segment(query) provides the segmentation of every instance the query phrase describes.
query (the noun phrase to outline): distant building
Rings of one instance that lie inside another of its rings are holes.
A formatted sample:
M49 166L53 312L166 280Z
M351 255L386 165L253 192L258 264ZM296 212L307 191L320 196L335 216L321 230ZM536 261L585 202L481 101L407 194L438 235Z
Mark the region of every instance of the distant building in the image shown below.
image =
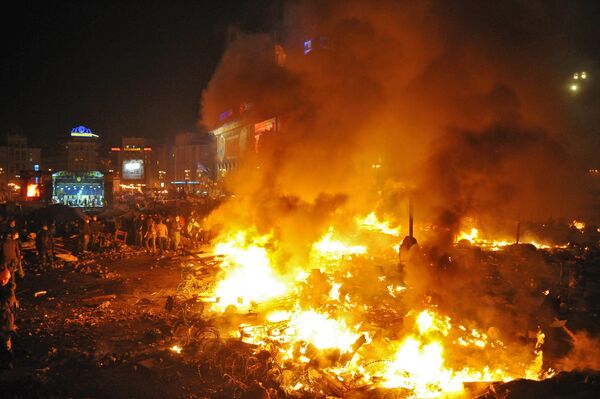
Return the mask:
M172 152L172 146L168 144L159 144L154 146L153 151L153 167L156 172L157 182L157 186L160 188L166 188L173 179L174 171L174 155Z
M21 172L39 170L41 161L41 149L28 146L27 137L19 135L7 135L5 145L0 146L0 178L4 183L11 182L15 182L19 180Z
M203 133L184 132L176 135L175 142L171 150L173 170L171 176L171 183L176 186L193 186L200 187L205 184L209 179L213 179L215 175L214 147L212 138L209 134Z
M220 176L224 175L229 171L236 169L249 152L259 155L262 144L273 137L276 132L280 131L281 117L278 116L263 120L248 117L235 121L225 123L211 132L214 135L216 143L216 167Z
M132 188L151 187L158 187L159 175L153 155L152 141L148 139L137 137L123 137L121 147L115 147L111 148L112 153L117 155L114 164L113 175L120 179L120 183L124 186Z
M71 130L69 138L65 144L66 164L66 170L73 172L79 172L94 171L99 169L98 160L98 142L99 136L95 134L88 128L84 126L78 126Z

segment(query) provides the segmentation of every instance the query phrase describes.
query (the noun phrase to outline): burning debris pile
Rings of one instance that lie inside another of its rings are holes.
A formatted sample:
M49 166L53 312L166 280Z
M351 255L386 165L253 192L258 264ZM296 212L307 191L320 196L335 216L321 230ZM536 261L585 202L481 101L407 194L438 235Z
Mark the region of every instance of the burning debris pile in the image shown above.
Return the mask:
M235 397L253 390L270 392L271 397L367 397L436 397L470 390L470 394L483 394L491 382L504 382L522 378L538 380L555 375L552 363L544 360L544 341L556 314L543 314L543 306L548 294L541 286L555 290L559 285L560 266L546 263L551 249L516 254L508 249L493 248L486 250L456 247L451 256L454 260L443 269L425 258L425 249L411 248L411 258L398 267L395 230L389 223L377 223L381 228L373 229L374 214L356 219L354 232L345 237L331 226L309 249L307 269L287 267L294 273L280 273L281 250L273 235L261 236L252 231L240 231L218 238L213 256L205 255L200 266L188 268L190 275L178 294L195 308L196 325L178 339L177 353L197 366L206 380L224 379L213 397ZM386 241L391 245L388 252L372 252L368 245L359 245L355 238L367 234L379 246ZM486 276L477 286L469 288L455 281L466 273ZM523 287L523 280L531 271L518 268L520 262L527 268L539 268L535 286ZM479 303L459 305L479 295ZM539 271L543 268L550 268L546 276ZM512 264L512 273L502 269Z
M202 301L205 321L220 331L208 341L219 350L204 352L203 368L218 369L227 384L240 392L269 389L284 397L360 397L376 391L375 396L435 397L462 392L468 384L521 379L540 380L555 374L553 362L545 361L544 348L562 301L557 300L566 267L558 251L567 251L566 242L522 234L520 220L547 220L557 214L580 218L588 214L581 176L560 132L559 98L547 92L553 73L520 76L548 59L554 45L542 23L520 24L498 15L526 15L535 22L538 10L514 2L509 13L499 13L495 6L454 8L443 2L368 4L360 1L296 2L285 11L286 49L266 35L240 34L230 45L202 98L202 124L234 129L247 121L222 120L222 111L251 101L251 111L240 118L282 117L284 128L254 145L255 151L235 159L240 167L225 179L236 197L211 213L206 224L222 231L216 241L213 274L201 272L185 282L186 299ZM416 234L422 245L416 245L412 223L406 233L398 225L407 217L405 204L417 201L421 221ZM515 42L476 27L483 21L512 28L524 41ZM220 142L223 157L233 142L229 136ZM504 62L493 62L499 53ZM400 246L400 235L408 236Z

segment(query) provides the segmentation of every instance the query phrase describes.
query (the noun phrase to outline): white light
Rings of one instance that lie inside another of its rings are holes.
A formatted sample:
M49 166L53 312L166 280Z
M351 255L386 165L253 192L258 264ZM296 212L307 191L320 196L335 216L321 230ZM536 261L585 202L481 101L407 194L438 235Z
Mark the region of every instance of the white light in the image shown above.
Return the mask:
M141 169L141 163L135 161L132 161L124 163L124 167L125 171L137 171Z
M586 72L581 72L581 79L586 79L587 77L587 76Z
M576 72L573 76L573 78L577 80L578 78L579 80L579 74L577 73Z
M578 86L575 84L574 84L570 86L570 90L574 92L576 92L578 90Z

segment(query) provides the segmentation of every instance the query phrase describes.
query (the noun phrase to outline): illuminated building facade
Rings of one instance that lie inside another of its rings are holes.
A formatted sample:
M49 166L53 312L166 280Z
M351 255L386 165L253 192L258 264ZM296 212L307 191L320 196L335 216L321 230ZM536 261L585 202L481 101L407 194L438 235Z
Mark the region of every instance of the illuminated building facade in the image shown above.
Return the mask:
M220 174L223 175L236 168L249 152L259 154L262 144L281 129L281 117L277 116L263 120L259 120L255 122L249 122L253 119L248 119L244 122L236 121L226 123L211 132L214 135L216 144L216 167Z
M119 180L122 188L136 189L144 187L153 188L159 188L164 187L167 181L166 171L168 170L167 161L167 146L163 145L155 145L153 141L148 139L137 137L123 137L121 147L112 147L111 150L114 159L112 172L113 176Z
M98 142L99 136L93 133L92 130L84 126L77 126L72 129L68 140L65 145L66 163L66 170L73 172L82 172L98 170Z

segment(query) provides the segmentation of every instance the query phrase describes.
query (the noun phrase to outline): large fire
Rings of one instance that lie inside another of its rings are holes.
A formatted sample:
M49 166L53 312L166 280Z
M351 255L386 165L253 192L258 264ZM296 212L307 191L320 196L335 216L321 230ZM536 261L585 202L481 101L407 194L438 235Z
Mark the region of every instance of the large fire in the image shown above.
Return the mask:
M218 305L223 309L230 305L248 305L252 302L261 301L286 293L286 285L275 276L271 267L269 256L264 245L269 237L262 237L255 239L251 239L243 232L238 232L237 234L225 241L218 243L215 248L215 253L224 257L222 273L215 289L215 296L218 300Z
M464 382L508 381L517 378L539 379L552 373L542 369L543 354L541 348L544 336L541 332L523 348L502 341L497 327L478 324L468 319L458 322L440 312L431 300L427 308L401 310L406 305L404 296L411 290L386 275L377 276L374 287L357 285L353 273L363 272L351 268L352 255L369 255L368 247L354 244L331 226L321 238L311 246L310 263L320 260L326 263L334 259L338 265L334 268L324 267L319 271L282 274L274 264L272 237L244 231L222 237L215 246L215 254L223 257L222 269L214 286L214 311L221 312L231 305L242 311L248 305L258 302L272 302L270 306L252 322L243 321L232 333L243 341L274 353L282 367L310 367L331 374L342 383L405 390L413 397L428 398L462 391ZM382 300L396 308L404 322L382 326L375 321ZM369 216L358 224L359 228L386 234L399 233L387 224ZM490 242L479 239L477 229L460 236L495 251L509 244L504 242ZM292 379L286 387L291 391L311 390L310 383L301 379ZM279 303L282 295L293 300ZM377 292L375 302L367 292Z
M462 231L457 235L456 241L466 240L473 244L488 250L497 251L516 243L508 239L490 239L482 237L478 228L471 228L470 230ZM556 244L552 245L547 243L533 240L529 240L528 242L536 247L541 249L558 248L564 248L567 246L563 244ZM580 230L586 225L582 224L579 224L580 227L576 228Z

